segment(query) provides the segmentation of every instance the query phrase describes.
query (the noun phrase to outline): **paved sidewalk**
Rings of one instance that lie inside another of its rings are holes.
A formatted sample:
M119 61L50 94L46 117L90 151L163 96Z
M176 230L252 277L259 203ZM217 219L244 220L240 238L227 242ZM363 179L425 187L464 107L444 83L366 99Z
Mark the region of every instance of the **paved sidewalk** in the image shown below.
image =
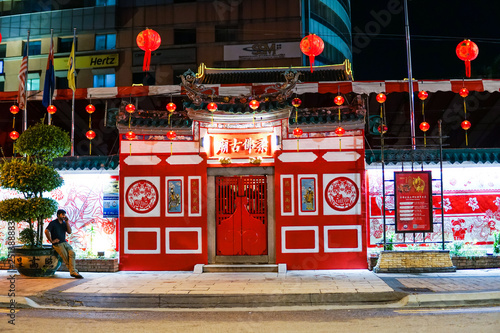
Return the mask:
M82 273L86 279L79 280L69 277L68 272L58 272L53 278L28 278L15 273L15 284L16 300L20 305L33 306L52 306L122 308L195 308L322 305L405 306L424 306L428 304L451 305L476 304L500 304L500 269L489 269L485 270L463 270L452 273L397 274L378 274L365 270L289 271L285 274L269 273L211 273L195 274L191 272L128 272L106 273ZM4 307L8 306L10 300L7 295L11 284L8 278L12 273L0 270L0 304Z

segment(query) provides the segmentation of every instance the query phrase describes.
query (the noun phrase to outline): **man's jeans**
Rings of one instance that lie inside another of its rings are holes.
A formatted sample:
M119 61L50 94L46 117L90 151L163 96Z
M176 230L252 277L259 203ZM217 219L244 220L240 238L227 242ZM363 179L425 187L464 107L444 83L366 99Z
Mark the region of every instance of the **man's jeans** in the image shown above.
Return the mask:
M54 250L60 255L67 267L71 275L75 274L79 274L75 267L75 253L71 246L66 241L62 243L53 244L53 246Z

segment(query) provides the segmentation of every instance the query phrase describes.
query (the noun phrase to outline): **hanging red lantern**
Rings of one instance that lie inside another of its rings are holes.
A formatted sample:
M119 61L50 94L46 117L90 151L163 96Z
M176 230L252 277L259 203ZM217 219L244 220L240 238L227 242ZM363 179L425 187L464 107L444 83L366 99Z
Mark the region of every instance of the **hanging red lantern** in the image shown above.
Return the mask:
M131 140L135 139L136 138L136 134L132 131L128 131L125 135L126 139Z
M19 112L19 107L16 105L12 105L10 108L10 112L15 115L16 114Z
M94 111L95 113L95 106L92 104L88 104L85 109L87 113L92 114Z
M423 90L418 93L418 98L423 101L427 99L428 97L428 92L427 92Z
M2 36L0 32L0 44L2 40Z
M300 43L300 48L303 53L307 56L309 56L311 73L313 73L313 67L315 56L318 56L324 49L324 43L322 39L318 36L314 34L310 34L302 39Z
M172 140L176 138L176 134L175 131L171 130L169 131L168 131L166 135L169 140Z
M471 124L468 120L463 120L465 121L462 121L461 125L462 129L467 131L469 128L470 130Z
M385 102L387 97L386 96L384 93L380 93L378 94L377 94L376 98L377 102L381 104Z
M339 126L340 127L337 127L335 131L336 135L341 136L343 136L345 133L345 129L343 127Z
M460 60L465 61L466 77L470 77L471 75L471 66L470 62L475 59L477 58L479 51L478 47L475 43L470 40L464 40L457 45L456 50L456 54Z
M293 135L298 138L299 137L301 137L303 133L302 129L298 128L295 128L293 131Z
M426 122L425 121L421 123L420 123L419 127L421 131L425 132L429 130L430 129L430 125Z
M207 109L211 112L215 112L218 108L217 104L214 102L210 102L209 104L208 102Z
M11 131L9 135L10 138L14 141L18 139L20 135L19 134L18 132L14 130L15 131Z
M53 114L55 114L57 110L57 108L53 105L49 105L47 108L47 112L52 115Z
M385 125L379 125L377 129L378 129L379 133L383 134L387 133L388 129L389 128Z
M171 102L167 104L166 108L168 112L174 112L176 109L176 104L172 102Z
M86 135L87 139L91 140L95 138L96 134L93 130L88 130L86 133Z
M249 107L253 110L255 110L259 108L260 102L255 99L254 99L249 102Z
M469 94L469 92L467 88L464 87L460 89L459 94L461 97L466 98Z
M145 54L143 64L143 71L149 71L150 67L151 56L151 52L157 50L161 43L161 38L159 34L155 31L151 29L147 29L140 32L137 36L136 41L139 48L145 51Z
M125 109L128 113L132 113L134 112L136 108L135 109L135 105L130 103L131 104L127 104L125 108Z
M292 105L297 108L301 105L302 101L298 98L294 98L292 101Z
M343 104L345 100L344 99L341 95L339 95L334 98L334 103L338 106L342 105Z

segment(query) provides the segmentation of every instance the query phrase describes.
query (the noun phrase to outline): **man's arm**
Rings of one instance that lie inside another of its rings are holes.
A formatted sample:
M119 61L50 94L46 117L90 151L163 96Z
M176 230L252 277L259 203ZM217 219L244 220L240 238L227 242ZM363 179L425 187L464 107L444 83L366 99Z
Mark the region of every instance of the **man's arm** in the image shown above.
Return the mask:
M66 232L69 234L73 233L72 232L71 226L70 225L69 220L66 216L65 220L66 226Z
M45 234L47 238L50 243L55 244L59 243L59 239L56 239L52 240L51 237L50 231L47 229L45 229Z

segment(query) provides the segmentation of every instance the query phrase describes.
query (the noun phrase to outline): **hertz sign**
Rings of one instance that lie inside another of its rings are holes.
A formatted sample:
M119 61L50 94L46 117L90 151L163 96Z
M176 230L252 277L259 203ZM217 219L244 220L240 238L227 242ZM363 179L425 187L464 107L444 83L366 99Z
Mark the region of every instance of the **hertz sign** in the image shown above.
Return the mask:
M116 54L106 54L86 56L77 56L75 60L76 69L91 68L116 67L119 63L119 56L116 52ZM68 58L54 58L54 66L55 70L68 70Z

